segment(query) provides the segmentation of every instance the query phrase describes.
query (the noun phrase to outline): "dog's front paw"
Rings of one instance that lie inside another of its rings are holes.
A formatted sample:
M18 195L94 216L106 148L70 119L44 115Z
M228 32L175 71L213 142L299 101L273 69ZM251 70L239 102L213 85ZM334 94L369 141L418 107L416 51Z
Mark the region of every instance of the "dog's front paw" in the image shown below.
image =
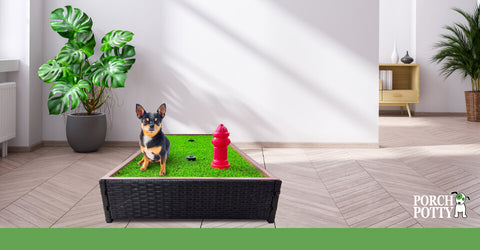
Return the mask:
M148 167L144 166L140 168L141 171L145 171L147 168Z
M166 171L160 171L159 174L160 176L164 176L166 173Z

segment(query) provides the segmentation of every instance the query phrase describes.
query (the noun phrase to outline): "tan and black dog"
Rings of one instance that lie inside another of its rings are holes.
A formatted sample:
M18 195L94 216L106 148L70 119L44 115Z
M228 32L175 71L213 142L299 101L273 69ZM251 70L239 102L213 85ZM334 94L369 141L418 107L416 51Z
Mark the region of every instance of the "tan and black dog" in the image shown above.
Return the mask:
M138 164L143 166L139 169L142 171L146 170L150 162L160 162L161 168L159 175L162 176L166 174L166 167L165 165L170 148L170 143L168 139L162 131L162 121L165 116L166 110L166 104L164 103L159 106L157 112L147 113L141 105L136 104L136 112L137 116L141 121L141 127L140 140L139 142L141 150L143 154L143 159L138 162Z

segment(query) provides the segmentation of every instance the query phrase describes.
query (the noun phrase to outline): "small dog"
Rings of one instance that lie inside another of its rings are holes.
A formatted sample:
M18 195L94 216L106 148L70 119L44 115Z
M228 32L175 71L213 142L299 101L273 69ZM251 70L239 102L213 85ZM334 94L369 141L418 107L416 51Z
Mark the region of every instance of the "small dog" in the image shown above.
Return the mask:
M141 130L139 143L144 158L137 163L143 166L139 169L142 171L146 170L150 162L160 162L161 168L159 175L162 176L166 174L166 167L165 165L170 148L170 143L168 139L162 131L162 121L165 116L166 110L166 103L161 104L156 113L147 113L141 105L136 104L136 112L137 116L141 121Z
M457 194L456 197L456 201L455 212L454 217L457 218L459 217L459 213L462 213L462 217L465 218L467 217L466 212L466 208L465 203L466 199L470 200L470 198L464 194L462 193L455 192L451 192L451 194Z

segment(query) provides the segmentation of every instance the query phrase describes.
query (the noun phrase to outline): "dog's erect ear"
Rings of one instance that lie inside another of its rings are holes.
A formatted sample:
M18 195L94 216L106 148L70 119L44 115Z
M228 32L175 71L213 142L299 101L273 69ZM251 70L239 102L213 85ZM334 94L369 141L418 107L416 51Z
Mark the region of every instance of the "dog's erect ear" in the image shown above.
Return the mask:
M141 116L142 118L145 112L144 108L141 105L137 104L136 105L136 113L138 118L139 118L140 120Z
M161 104L157 111L163 119L164 116L165 118L166 108L166 104L164 103L162 104Z
M451 194L458 194L458 193L454 191L455 192L451 192Z

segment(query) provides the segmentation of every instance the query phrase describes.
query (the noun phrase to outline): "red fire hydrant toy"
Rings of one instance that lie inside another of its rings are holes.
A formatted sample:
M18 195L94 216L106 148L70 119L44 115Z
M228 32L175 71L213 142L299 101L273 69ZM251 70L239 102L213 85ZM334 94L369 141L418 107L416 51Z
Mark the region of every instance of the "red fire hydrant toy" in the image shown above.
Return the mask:
M214 146L214 157L212 162L211 165L212 168L225 169L230 167L230 165L228 161L228 145L230 144L229 133L226 127L222 124L220 124L217 128L213 134L214 139L213 137L212 143Z

